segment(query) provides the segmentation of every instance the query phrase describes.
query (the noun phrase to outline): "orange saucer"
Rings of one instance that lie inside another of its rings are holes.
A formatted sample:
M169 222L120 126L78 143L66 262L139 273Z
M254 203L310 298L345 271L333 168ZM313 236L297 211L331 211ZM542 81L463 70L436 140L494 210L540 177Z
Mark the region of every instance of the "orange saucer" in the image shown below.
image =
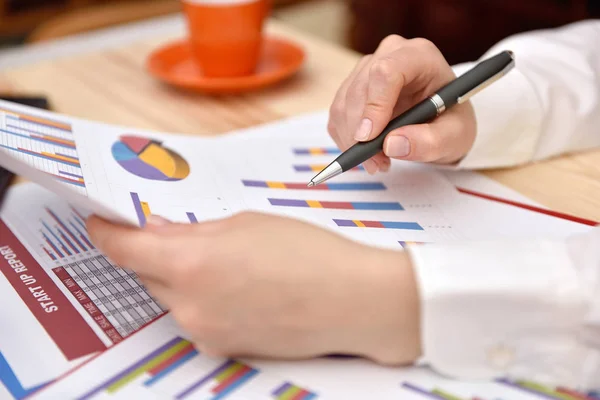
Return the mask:
M147 61L147 68L152 75L165 82L183 88L209 93L231 94L260 89L286 79L298 71L304 60L305 54L301 47L284 39L269 37L265 37L261 58L254 74L241 77L212 78L204 76L201 69L194 61L191 55L191 51L187 41L183 39L159 48L150 55Z

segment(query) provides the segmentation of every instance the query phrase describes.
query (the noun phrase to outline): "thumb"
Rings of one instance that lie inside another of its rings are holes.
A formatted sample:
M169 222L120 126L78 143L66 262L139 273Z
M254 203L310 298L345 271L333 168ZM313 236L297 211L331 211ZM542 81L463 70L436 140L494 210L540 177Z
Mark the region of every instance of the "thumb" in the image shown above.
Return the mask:
M384 154L391 158L405 160L421 162L452 163L462 158L469 150L474 142L475 128L468 124L460 113L448 114L430 123L404 126L389 133L384 142Z

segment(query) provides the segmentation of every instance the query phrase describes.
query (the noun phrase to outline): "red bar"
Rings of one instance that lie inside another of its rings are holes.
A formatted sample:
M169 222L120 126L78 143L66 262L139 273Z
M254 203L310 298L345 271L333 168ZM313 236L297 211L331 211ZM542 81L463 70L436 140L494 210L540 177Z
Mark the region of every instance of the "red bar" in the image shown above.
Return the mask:
M73 360L106 349L106 347L83 318L42 268L14 235L10 229L0 220L0 270L33 314L68 360Z
M509 205L551 216L575 222L590 226L594 226L598 225L598 222L574 216L567 214L549 210L530 205L525 204L481 193L469 190L461 187L457 187L458 191L464 194L466 194Z
M560 387L559 387L555 390L559 393L567 395L579 400L596 400L593 398L585 395L572 390Z
M302 390L293 397L289 399L292 400L302 400L305 396L309 394L310 393L306 390L304 389L300 389Z
M349 202L342 202L324 201L320 201L320 204L324 207L322 208L337 209L354 209L353 205Z
M211 391L216 394L217 394L221 392L238 379L245 375L245 374L251 370L251 368L247 366L243 366L242 368L232 375L227 379L222 382Z
M154 376L170 366L171 365L191 352L194 351L194 346L190 343L179 351L179 352L173 355L156 366L147 372L152 376Z
M285 188L288 189L300 189L302 190L309 189L306 184L300 183L284 183Z
M123 340L122 336L118 332L106 317L96 306L93 302L64 268L60 267L52 269L56 275L73 295L78 302L82 305L87 312L110 339L113 343L117 343Z
M384 228L383 224L381 222L377 221L359 221L361 222L366 226L364 227L375 228Z

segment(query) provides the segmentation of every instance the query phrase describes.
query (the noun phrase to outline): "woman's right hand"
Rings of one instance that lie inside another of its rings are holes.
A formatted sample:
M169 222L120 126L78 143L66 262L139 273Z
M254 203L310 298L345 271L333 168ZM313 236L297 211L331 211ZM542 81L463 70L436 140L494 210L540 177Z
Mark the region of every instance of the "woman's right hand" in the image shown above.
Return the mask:
M424 39L406 39L393 34L383 40L374 54L363 57L339 89L330 109L328 132L343 152L358 141L368 141L378 136L390 120L429 96L456 77L452 69L435 45ZM383 151L363 164L369 173L389 170L391 158L405 160L446 164L454 163L464 157L474 143L476 132L475 114L469 101L455 106L430 123L402 127L389 133L384 143Z

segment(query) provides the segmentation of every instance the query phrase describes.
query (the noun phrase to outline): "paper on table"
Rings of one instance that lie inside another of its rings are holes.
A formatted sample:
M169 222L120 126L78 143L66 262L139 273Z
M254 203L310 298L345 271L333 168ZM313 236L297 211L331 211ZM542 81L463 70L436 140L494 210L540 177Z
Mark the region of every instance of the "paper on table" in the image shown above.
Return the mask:
M121 213L116 209L105 203L100 199L88 197L70 189L43 171L15 157L15 153L7 150L6 146L0 146L0 166L5 168L16 174L26 178L52 191L68 201L90 210L100 216L113 221L125 224L133 225L137 225L135 219ZM39 115L43 116L52 115L51 113L19 105L4 101L0 101L0 123L4 129L0 137L5 139L7 135L10 135L6 121L7 115L13 115L7 112L14 110L27 110L28 114L36 116ZM12 132L18 134L26 129L16 128ZM4 144L5 140L1 140L0 145Z
M488 381L466 382L445 378L424 367L385 367L360 359L342 359L324 358L307 361L282 362L272 361L267 362L249 359L231 360L209 357L195 350L168 315L158 320L52 384L32 397L38 400L63 398L96 399L110 398L115 399L215 399L250 400L299 398L304 399L368 399L375 398L383 400L436 398L441 399L472 399L476 398L533 400L559 394L554 387L530 387L510 381Z
M455 221L461 217L444 212L459 198L456 191L441 174L430 169L407 163L396 163L389 174L370 176L359 167L324 185L309 189L305 186L313 173L334 158L337 148L326 132L327 113L310 114L236 132L216 138L203 138L152 132L82 120L0 102L0 117L3 109L8 111L0 122L0 145L11 157L3 157L3 162L12 169L48 188L73 203L109 219L143 226L149 214L157 214L177 222L197 222L226 217L242 211L258 211L305 220L353 239L377 246L398 248L400 242L429 242L464 239L466 234ZM56 147L67 143L68 149ZM26 165L35 165L38 171Z

